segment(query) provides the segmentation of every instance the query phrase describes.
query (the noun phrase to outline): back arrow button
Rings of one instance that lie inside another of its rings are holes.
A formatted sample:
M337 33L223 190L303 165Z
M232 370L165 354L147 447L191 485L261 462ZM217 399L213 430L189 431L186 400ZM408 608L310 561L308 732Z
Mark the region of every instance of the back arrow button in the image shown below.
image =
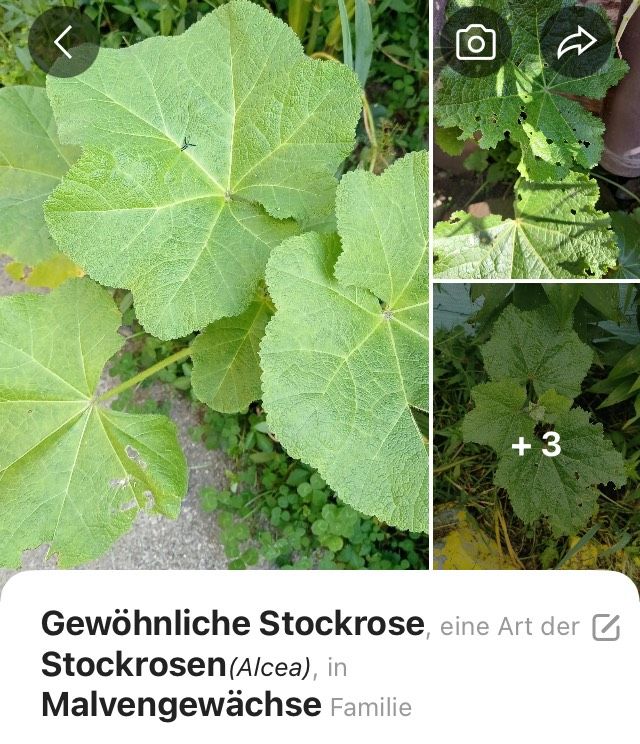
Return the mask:
M72 55L60 44L61 39L68 33L72 30L72 26L68 25L66 29L54 40L54 43L62 52L68 59L72 59Z
M51 8L38 17L30 28L28 41L30 54L35 63L46 73L56 77L69 78L82 73L88 69L97 57L99 51L100 35L95 23L79 10L74 8L58 6Z

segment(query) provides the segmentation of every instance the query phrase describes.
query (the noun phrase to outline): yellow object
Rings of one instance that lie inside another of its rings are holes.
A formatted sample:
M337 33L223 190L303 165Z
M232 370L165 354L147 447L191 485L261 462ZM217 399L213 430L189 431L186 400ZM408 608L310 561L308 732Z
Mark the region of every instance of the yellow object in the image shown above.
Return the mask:
M434 545L434 568L448 570L488 570L492 569L515 570L519 568L509 557L502 554L496 542L486 535L464 509L454 512L447 510L446 522L455 525L442 540L435 540ZM434 518L437 524L438 515Z
M44 287L53 289L71 277L80 277L84 275L84 271L62 253L57 254L31 268L19 262L11 262L5 266L5 271L13 280L22 282L31 287Z
M600 550L604 547L595 541L591 540L573 556L561 566L560 570L598 569L597 562L598 557ZM569 541L569 549L573 548L579 541L579 537L572 537Z

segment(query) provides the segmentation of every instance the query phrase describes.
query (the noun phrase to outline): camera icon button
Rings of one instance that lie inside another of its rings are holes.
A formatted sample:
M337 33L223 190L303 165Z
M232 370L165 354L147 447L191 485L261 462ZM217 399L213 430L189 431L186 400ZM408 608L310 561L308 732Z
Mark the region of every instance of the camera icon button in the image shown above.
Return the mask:
M466 28L458 29L456 33L456 58L460 61L490 61L495 60L497 54L496 41L496 31L481 24L470 24Z
M488 8L475 6L456 11L448 17L440 35L439 56L443 62L460 74L466 77L482 77L497 73L509 58L512 46L512 38L508 23L499 15Z

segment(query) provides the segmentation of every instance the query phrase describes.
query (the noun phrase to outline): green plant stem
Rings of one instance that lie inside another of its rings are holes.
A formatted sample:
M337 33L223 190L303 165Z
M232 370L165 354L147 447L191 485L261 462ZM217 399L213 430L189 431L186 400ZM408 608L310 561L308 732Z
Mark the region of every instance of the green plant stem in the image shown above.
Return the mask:
M640 205L640 197L628 189L613 180L606 177L599 173L593 172L593 176L596 178L606 182L611 185L614 186L628 195L638 202Z
M379 51L385 56L389 59L395 64L411 72L420 74L420 75L424 74L420 70L404 63L386 51L382 47Z
M102 401L119 395L123 392L137 385L149 377L172 364L187 358L191 355L191 347L186 347L160 361L121 384L108 390L97 398L97 401Z
M489 182L483 181L479 188L471 195L462 208L463 210L467 210L470 204L474 202L477 197L487 188Z
M315 59L326 59L331 61L340 62L338 58L332 55L327 52L322 51L318 51L310 55L308 55Z
M313 16L306 49L306 54L311 55L315 50L323 9L324 11L324 4L325 0L317 0L313 7Z

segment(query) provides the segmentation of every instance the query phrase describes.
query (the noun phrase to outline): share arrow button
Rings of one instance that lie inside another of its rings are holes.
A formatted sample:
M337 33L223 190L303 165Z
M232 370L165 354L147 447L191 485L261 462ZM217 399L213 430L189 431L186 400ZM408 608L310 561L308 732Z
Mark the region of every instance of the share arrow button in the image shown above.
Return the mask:
M29 32L28 44L32 59L45 73L58 77L69 78L84 72L95 60L98 54L100 37L97 29L91 20L77 9L64 7L54 7L45 12L36 19Z
M557 55L559 60L566 54L575 50L578 55L581 55L597 43L598 39L579 25L577 32L568 36L563 39L558 48Z
M576 5L564 8L549 18L541 30L540 47L546 67L550 68L565 78L579 79L596 74L612 58L614 46L612 29L604 13L592 7Z

